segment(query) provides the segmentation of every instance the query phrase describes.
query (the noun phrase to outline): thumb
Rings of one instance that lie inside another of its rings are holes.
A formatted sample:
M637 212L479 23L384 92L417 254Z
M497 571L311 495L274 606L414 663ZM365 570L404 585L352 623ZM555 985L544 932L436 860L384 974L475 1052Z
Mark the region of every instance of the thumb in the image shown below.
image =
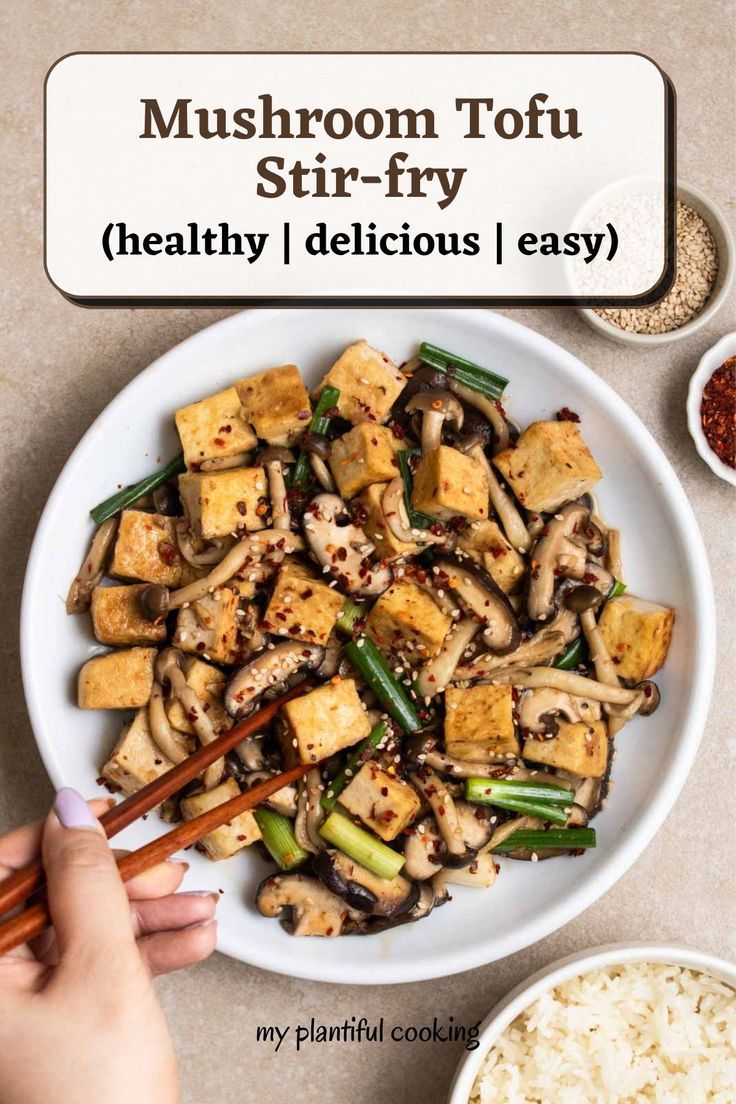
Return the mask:
M128 899L113 856L102 828L84 799L74 789L64 788L57 793L53 810L47 819L43 839L43 860L47 879L48 897L61 963L69 955L108 960L113 953L118 960L128 952L137 953L130 919Z

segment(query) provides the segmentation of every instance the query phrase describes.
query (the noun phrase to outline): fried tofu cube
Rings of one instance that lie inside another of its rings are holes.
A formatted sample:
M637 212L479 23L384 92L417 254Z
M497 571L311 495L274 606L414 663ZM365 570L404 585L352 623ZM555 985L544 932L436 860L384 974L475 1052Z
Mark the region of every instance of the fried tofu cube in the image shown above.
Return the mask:
M268 606L263 616L262 626L267 632L312 644L326 645L345 600L341 594L324 583L309 579L303 579L289 573L285 575L281 571Z
M539 421L531 424L520 436L515 447L507 449L495 456L494 463L520 503L528 509L536 511L552 511L590 491L603 475L584 441L576 424L569 421Z
M151 734L148 717L148 709L144 707L138 710L132 722L124 727L116 744L101 772L102 776L116 787L126 796L133 794L171 769L174 765L157 746Z
M93 657L82 666L78 678L78 706L83 709L135 709L147 704L152 690L154 663L157 651L154 647L134 647Z
M382 500L387 483L373 483L362 492L357 501L365 516L362 522L362 526L369 540L374 544L378 557L385 560L394 560L400 557L408 557L416 553L419 547L415 542L403 542L394 535L388 523L382 507Z
M184 662L183 667L187 683L195 692L217 735L229 729L234 722L225 709L222 700L227 679L223 672L198 658L191 657ZM167 704L166 710L169 723L178 731L193 735L195 730L187 716L182 703L173 697Z
M129 509L121 512L117 536L110 568L111 575L123 579L135 579L171 587L179 587L183 562L178 550L175 531L175 521L173 517Z
M241 404L236 387L230 387L216 394L177 410L174 416L177 429L181 440L186 465L189 470L197 470L204 461L230 458L250 451L256 447L257 440L254 432L241 415Z
M91 601L91 613L93 629L96 639L103 644L113 646L143 645L165 641L167 634L165 622L155 623L145 618L141 612L139 597L148 584L133 584L135 585L108 587L97 586L93 589Z
M239 397L243 419L254 427L258 437L274 445L288 446L294 443L306 429L312 416L310 400L296 365L286 365L268 370L237 382L235 386Z
M340 796L340 802L349 812L358 817L383 840L392 841L416 818L422 804L414 788L372 761L364 764L358 773L351 781Z
M391 408L408 381L388 356L372 347L364 340L360 340L345 350L324 378L318 390L320 393L327 385L336 388L340 391L337 407L342 417L354 424L365 422L384 422L388 416Z
M283 706L281 713L286 722L286 731L281 734L282 752L288 767L299 763L314 763L362 740L369 734L371 727L358 694L355 681L351 679L341 679L317 688L309 693L288 702Z
M373 483L389 481L399 474L398 462L396 457L398 442L388 427L363 422L332 443L330 450L329 464L340 494L344 498L351 498Z
M183 651L218 663L233 664L239 661L240 655L239 620L240 597L229 586L225 586L179 610L172 643Z
M530 737L525 740L523 748L523 758L531 762L565 771L575 776L600 778L605 775L608 763L609 745L605 721L597 721L590 724L583 722L572 723L560 721L557 735L540 739Z
M239 530L253 531L265 528L268 503L268 491L266 475L260 467L238 468L216 473L186 473L179 476L179 491L186 514L193 532L205 539L224 537Z
M252 812L245 811L228 822L203 836L199 845L209 858L216 862L230 857L262 837ZM183 819L187 821L236 797L241 791L236 781L229 777L226 781L210 790L182 799L180 806Z
M520 748L514 725L513 702L513 692L510 686L479 685L467 688L449 687L445 694L444 740L448 755L457 759L486 763L503 762L509 759L518 757Z
M418 663L435 654L440 648L451 625L451 618L442 611L428 593L414 583L400 579L393 583L378 599L369 614L366 623L366 631L376 644L385 651L400 653L409 661L415 659Z
M459 548L466 552L488 572L500 588L507 594L513 593L519 587L525 568L524 559L506 538L496 521L489 519L474 522L460 535Z
M675 610L632 595L623 595L607 601L600 618L599 627L605 644L620 677L638 682L650 677L662 667L666 659L672 636L675 618Z
M448 446L442 445L421 460L414 476L412 503L415 510L446 521L457 515L475 520L487 518L489 506L489 491L486 473L479 461Z

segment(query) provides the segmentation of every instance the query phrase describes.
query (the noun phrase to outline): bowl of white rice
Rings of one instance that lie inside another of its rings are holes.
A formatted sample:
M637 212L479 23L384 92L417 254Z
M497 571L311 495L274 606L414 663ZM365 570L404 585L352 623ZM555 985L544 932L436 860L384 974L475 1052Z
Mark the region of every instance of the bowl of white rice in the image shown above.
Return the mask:
M494 1008L481 1026L477 1049L467 1054L457 1071L447 1104L649 1104L734 1104L736 1100L736 965L689 948L656 944L619 944L577 953L548 966L516 988Z

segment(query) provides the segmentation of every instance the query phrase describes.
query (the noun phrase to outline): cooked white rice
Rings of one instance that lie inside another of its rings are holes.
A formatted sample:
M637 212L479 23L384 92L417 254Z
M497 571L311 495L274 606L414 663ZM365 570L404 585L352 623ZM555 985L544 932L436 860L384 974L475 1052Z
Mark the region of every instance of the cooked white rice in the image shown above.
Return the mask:
M659 964L636 964L597 971L575 978L536 1000L502 1033L485 1060L470 1096L470 1104L694 1104L734 1104L736 1100L736 991L713 977L678 967Z

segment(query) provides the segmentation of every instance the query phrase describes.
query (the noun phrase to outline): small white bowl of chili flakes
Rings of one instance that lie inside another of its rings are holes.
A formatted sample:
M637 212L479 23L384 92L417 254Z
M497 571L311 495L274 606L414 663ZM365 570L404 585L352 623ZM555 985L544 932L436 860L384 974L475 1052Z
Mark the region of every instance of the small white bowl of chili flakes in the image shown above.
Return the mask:
M736 331L726 335L702 357L690 381L687 403L688 428L700 456L719 477L736 486Z

